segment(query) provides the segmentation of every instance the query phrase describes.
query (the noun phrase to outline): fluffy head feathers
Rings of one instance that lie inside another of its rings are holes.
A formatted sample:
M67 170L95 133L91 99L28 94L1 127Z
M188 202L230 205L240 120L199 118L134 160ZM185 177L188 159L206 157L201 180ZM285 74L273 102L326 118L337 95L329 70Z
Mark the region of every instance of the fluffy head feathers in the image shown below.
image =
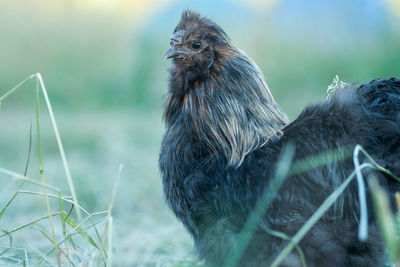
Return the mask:
M190 10L185 10L182 14L181 20L174 30L174 33L180 30L185 30L185 37L191 36L189 37L205 38L214 43L214 44L218 44L225 45L230 44L230 39L221 27L209 19L201 16L198 12Z

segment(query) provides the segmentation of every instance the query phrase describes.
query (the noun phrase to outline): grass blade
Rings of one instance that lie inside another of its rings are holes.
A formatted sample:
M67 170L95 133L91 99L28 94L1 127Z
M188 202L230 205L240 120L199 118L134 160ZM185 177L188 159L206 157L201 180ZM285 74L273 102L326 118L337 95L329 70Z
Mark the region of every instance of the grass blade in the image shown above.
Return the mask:
M26 223L15 228L6 232L9 234L10 234L14 232L18 231L24 228L34 224L45 219L48 219L50 216L48 215L41 217L32 221L28 223ZM60 214L62 212L57 212L50 215L52 216L56 216ZM0 238L1 238L8 234L0 234Z
M99 249L98 245L94 242L94 240L90 237L88 233L83 230L72 218L67 212L63 211L62 211L60 215L64 222L66 223L74 229L86 240L93 246L98 249Z
M60 153L67 179L70 190L74 201L77 205L79 203L78 200L76 193L74 184L71 176L69 167L64 150L62 142L60 136L58 128L52 108L51 104L48 97L47 91L44 84L42 77L40 73L37 73L36 76L40 84L45 101L47 106L54 131ZM82 219L81 214L79 209L76 210L79 222Z
M359 240L364 241L367 239L368 235L368 213L367 209L366 190L364 181L361 170L359 167L360 165L359 160L358 158L361 147L360 145L356 145L353 155L353 160L355 168L358 186L358 192L360 208L360 212L359 227L358 236Z
M390 204L389 200L383 188L379 184L376 178L372 177L368 179L368 183L372 194L373 201L377 211L378 222L381 230L384 243L389 253L391 261L396 264L393 266L400 266L400 246L399 235L396 229L394 217L391 211Z
M22 86L28 81L36 77L36 74L32 74L13 88L11 89L3 95L0 98L0 107L2 102L3 101L9 96L13 93L19 88Z
M290 144L284 148L277 165L275 177L271 181L270 185L264 192L253 211L250 215L242 229L235 243L230 251L226 260L223 266L229 267L236 266L239 262L247 247L260 220L270 204L271 204L274 198L280 187L287 176L294 154L294 146Z
M12 247L13 241L12 237L9 232L5 231L0 229L0 232L2 232L9 237L9 246L4 249L4 250L0 252L0 257L9 251Z
M31 151L32 143L32 123L30 127L29 138L28 156L27 158L26 165L25 163L24 177L26 177L27 172L30 160ZM25 182L25 180L23 180L19 187L18 187L16 191L8 202L6 203L5 207L1 210L0 215L0 221L3 216L6 209L10 206L12 202L16 197L18 195L18 191L21 189Z
M100 266L102 255L102 253L104 250L105 243L107 236L109 237L108 243L109 241L109 246L112 241L112 237L110 240L110 236L111 235L107 235L109 225L112 221L112 217L111 215L112 209L114 205L115 198L119 183L123 167L122 163L119 167L117 178L115 182L109 207L107 214L107 221L105 226L102 240L100 253L98 259L97 265ZM108 265L111 266L110 260L108 260Z
M57 250L61 252L65 256L69 263L75 266L75 265L70 258L57 244L51 237L47 235L47 233L35 223L32 225L41 232L46 238L47 239L51 242L53 246L57 248ZM58 255L57 256L58 265L61 266L61 261Z
M69 233L65 236L63 240L59 241L58 246L60 246L67 240L71 238L71 237L80 234L77 232L72 232L74 233ZM76 226L77 227L81 227L81 225L83 225L84 222L93 216L107 213L107 211L101 211L103 212L99 212L93 213L91 214ZM104 221L99 221L95 222L92 222L89 226L84 228L82 227L83 231L87 231L88 229L95 228L95 226L103 222ZM55 247L52 247L46 254L46 256L49 256L55 249ZM39 263L39 265L42 264L45 259L43 257L42 259Z
M39 186L44 186L48 189L58 192L61 192L59 191L61 190L56 187L45 184L44 185L41 183L31 178L27 177L23 175L6 169L0 168L0 173L2 173L9 176L14 178L20 180Z
M271 267L277 267L310 230L318 221L333 204L336 200L343 192L355 176L357 171L353 171L351 175L325 200L317 210L307 221L299 230L293 237L290 242L280 253L271 265ZM368 167L374 167L370 164L364 163L358 167L361 169Z
M44 170L43 164L42 149L41 143L40 126L39 105L39 82L37 79L36 98L36 110L37 136L38 148L39 168L42 185L47 184L45 183ZM52 233L53 239L56 240L55 230L52 215L51 217L51 212L50 203L47 194L47 188L43 186L44 196L49 217L49 221Z

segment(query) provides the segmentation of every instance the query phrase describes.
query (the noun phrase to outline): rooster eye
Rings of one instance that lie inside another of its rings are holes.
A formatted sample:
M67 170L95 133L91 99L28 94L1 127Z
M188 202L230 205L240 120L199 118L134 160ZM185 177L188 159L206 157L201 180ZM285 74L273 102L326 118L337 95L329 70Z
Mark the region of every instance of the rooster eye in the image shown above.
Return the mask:
M201 42L198 41L198 42L193 43L191 46L192 48L196 50L200 48L201 46Z

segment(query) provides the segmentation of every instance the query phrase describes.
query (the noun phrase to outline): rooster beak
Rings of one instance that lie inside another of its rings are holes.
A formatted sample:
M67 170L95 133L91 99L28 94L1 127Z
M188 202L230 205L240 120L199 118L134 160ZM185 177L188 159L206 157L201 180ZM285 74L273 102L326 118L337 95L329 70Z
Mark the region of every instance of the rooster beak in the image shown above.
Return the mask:
M179 55L179 52L175 49L171 47L166 51L166 53L164 55L164 59L168 59L173 57Z
M189 53L183 50L180 50L173 47L170 47L166 52L164 55L164 59L174 58L175 57L179 58L183 58L187 56L188 54Z
M185 31L184 30L180 30L176 32L170 37L170 43L171 47L168 49L164 55L164 59L167 59L178 56L182 56L186 54L184 51L180 51L174 48L175 47L182 44L182 39L185 33Z

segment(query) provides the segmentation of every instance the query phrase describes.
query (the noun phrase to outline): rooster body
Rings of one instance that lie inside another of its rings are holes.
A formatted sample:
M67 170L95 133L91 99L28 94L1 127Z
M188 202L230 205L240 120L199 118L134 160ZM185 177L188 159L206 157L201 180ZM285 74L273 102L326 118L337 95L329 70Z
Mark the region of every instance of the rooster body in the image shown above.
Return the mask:
M400 79L378 79L357 88L350 87L336 91L321 103L307 107L294 122L290 123L273 98L258 67L246 54L231 45L227 36L218 25L192 11L185 11L171 38L171 47L166 54L167 58L173 58L165 104L165 117L167 128L162 144L159 161L167 203L192 236L199 255L210 266L222 266L235 243L246 221L274 176L280 153L286 146L293 145L295 149L294 162L327 151L337 150L344 155L346 147L354 149L356 144L361 144L378 163L398 174L400 170ZM354 170L352 157L343 158L315 168L288 176L259 223L238 266L267 266L289 242L270 234L266 228L293 236L318 208L321 204ZM369 208L369 238L365 241L359 241L357 237L359 207L357 185L353 181L335 203L299 244L303 251L308 266L379 266L385 262L384 249L374 213ZM394 192L400 188L394 180L377 172L370 171L389 192ZM301 266L300 256L294 250L282 264L286 266Z

